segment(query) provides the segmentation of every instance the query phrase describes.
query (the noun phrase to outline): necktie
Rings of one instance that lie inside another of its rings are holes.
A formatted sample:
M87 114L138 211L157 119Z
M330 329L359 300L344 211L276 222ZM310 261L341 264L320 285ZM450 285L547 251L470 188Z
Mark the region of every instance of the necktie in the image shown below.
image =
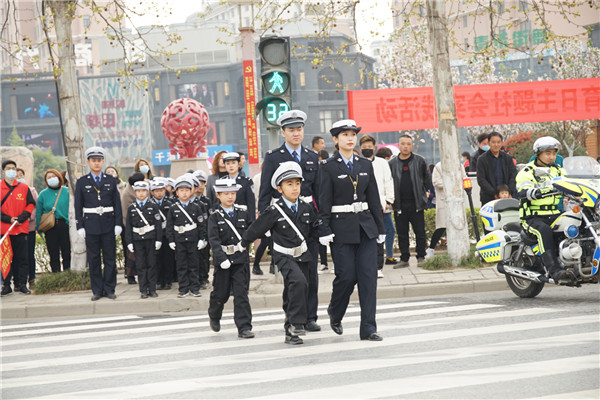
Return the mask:
M100 184L100 177L98 176L95 177L96 186L98 186L99 188Z
M228 211L227 213L231 219L232 217L233 219L234 213L233 211Z
M295 162L300 163L300 160L297 152L295 151L293 151L292 154L293 157Z
M294 214L296 217L297 213L297 208L296 204L292 204L290 208L291 208L291 210Z
M353 173L353 164L350 160L347 164L348 167L351 173Z

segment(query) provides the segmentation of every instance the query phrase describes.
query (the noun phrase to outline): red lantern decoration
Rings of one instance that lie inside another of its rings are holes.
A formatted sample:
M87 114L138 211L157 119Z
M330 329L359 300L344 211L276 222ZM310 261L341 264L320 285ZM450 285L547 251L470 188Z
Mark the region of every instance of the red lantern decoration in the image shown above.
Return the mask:
M195 100L190 98L181 98L170 103L165 109L161 118L161 127L164 135L170 141L169 146L172 154L179 154L181 158L196 158L199 152L205 152L206 141L206 137L209 127L209 117L208 113L202 104Z

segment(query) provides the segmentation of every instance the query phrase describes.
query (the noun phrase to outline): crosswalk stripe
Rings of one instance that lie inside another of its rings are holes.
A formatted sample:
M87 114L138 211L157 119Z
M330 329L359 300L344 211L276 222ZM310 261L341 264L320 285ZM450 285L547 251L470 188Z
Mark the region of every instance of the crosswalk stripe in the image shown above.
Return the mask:
M50 335L41 337L9 338L3 338L2 343L2 348L8 345L28 344L37 343L46 343L53 340L64 340L85 339L103 337L114 335L126 335L146 333L155 334L155 333L173 330L207 328L206 316L204 320L190 323L178 324L177 326L165 325L137 328L133 328L110 331L98 331L68 334ZM405 316L428 315L432 314L484 309L501 307L500 305L490 304L470 304L466 305L429 308L394 312L381 314L377 316L378 319ZM275 320L279 320L283 325L283 313L276 315L260 316L253 319L253 323ZM233 324L233 320L224 320L221 325ZM356 306L352 311L361 311ZM348 322L348 317L343 320ZM321 316L326 317L322 313Z
M27 323L11 324L0 326L0 331L6 331L20 329L27 329L41 327L63 325L72 325L79 324L96 323L108 321L130 320L142 318L140 316L134 315L125 315L123 316L114 316L108 317L88 318L77 319L63 320L59 320L35 323Z
M356 360L316 364L308 366L281 368L229 375L209 376L196 380L186 379L148 383L131 387L126 386L117 388L90 390L71 393L62 393L41 398L52 398L113 397L117 392L120 399L139 398L140 393L150 393L154 396L167 395L171 398L179 393L212 388L221 388L251 384L258 384L289 379L297 379L308 377L376 369L382 369L424 363L429 363L477 357L483 357L495 354L496 345L462 347L458 349L453 349L449 352L429 352L411 355L394 356L387 358L361 359L359 364ZM409 393L431 390L431 386L422 385L430 378L441 376L446 386L453 381L459 381L461 386L472 384L474 375L468 375L466 370L460 372L437 374L413 377L418 380L417 390L411 386ZM382 397L382 393L374 388L380 382L370 382L371 391L362 389L358 395L352 390L343 390L339 398L361 398ZM327 393L323 393L325 389L295 393L285 393L285 397L294 398L324 398L331 397L331 388L327 388ZM593 355L556 360L552 360L556 363L560 361L570 364L581 362L580 371L596 366L592 363ZM527 346L520 344L520 350L531 350L549 347L538 340L530 340ZM508 375L507 371L512 371L512 366L493 367L501 373L500 380ZM568 343L577 343L581 335L576 336L549 346L551 347ZM544 372L536 376L552 375L556 369L549 371L544 367ZM516 369L531 365L539 365L540 363L516 364ZM391 396L398 395L395 388L394 391L383 395ZM587 340L598 339L588 333ZM365 385L365 384L349 385L355 387ZM493 377L488 383L492 383L496 381ZM281 394L271 397L280 398ZM510 379L515 379L513 373Z
M31 355L37 355L53 353L67 353L91 349L98 349L102 348L113 349L117 347L136 346L147 344L157 344L157 336L152 335L143 337L124 339L116 339L99 342L85 342L46 347L29 347L2 351L3 357L25 357ZM550 313L554 313L558 310L550 308L527 308L527 309L480 313L447 317L427 319L402 323L392 327L395 329L412 329L461 322L489 319L514 318L519 317L541 315ZM192 332L190 333L174 333L162 337L169 341L178 342L200 338L198 332ZM257 327L262 331L266 331L270 329L282 329L282 324L274 324ZM234 327L230 329L222 329L220 335L224 336L238 332ZM232 324L233 320L228 322L223 320L222 325ZM323 329L328 330L328 326L323 326Z
M498 325L422 333L414 335L398 336L387 338L382 342L378 343L379 346L391 346L401 344L416 343L434 340L446 340L450 338L491 334L495 334L525 330L540 330L565 326L570 326L597 323L597 316L577 316L550 320L534 321L503 325ZM124 359L145 358L162 355L187 354L197 354L202 351L197 344L191 345L123 351L116 353L105 353L89 355L80 355L58 358L39 359L13 362L3 362L1 367L5 370L16 371L28 369L52 367L85 363L104 362ZM345 341L304 347L301 351L303 355L310 354L319 354L369 348L373 346L372 342L364 341L349 341ZM241 347L247 349L268 344L282 344L282 336L261 337L250 340L237 340L211 344L210 350ZM266 355L270 355L271 359L281 357L287 350L280 349L271 351L264 351L257 355L252 353L252 361L257 357L264 360ZM310 335L310 339L317 339L331 337L332 332L317 332ZM241 356L236 354L234 359L239 361ZM354 318L360 319L360 315Z
M516 376L520 379L529 379L545 377L566 372L572 373L598 368L598 355L583 356L557 359L526 363L511 364L479 369L455 371L436 374L413 376L406 378L384 380L345 385L312 390L285 393L286 398L354 398L369 399L405 395L470 386L490 384L514 380ZM260 399L281 398L281 394L269 396L261 396ZM477 375L477 380L472 379Z
M580 345L585 342L597 341L598 337L595 332L587 332L546 338L535 338L516 341L502 341L491 344L471 345L464 347L446 349L442 351L430 351L405 355L400 358L384 359L376 359L374 368L395 367L420 363L433 363L473 357L483 357L494 354L507 347L512 351L519 352L572 345ZM32 385L40 385L70 382L80 380L105 378L149 372L147 365L134 365L123 369L109 370L105 368L57 374L21 377L3 380L3 388L9 388L28 387ZM241 361L237 356L234 360L223 360L223 357L217 356L198 360L194 359L182 361L167 362L154 364L151 369L152 373L178 369L183 367L187 369L221 365ZM337 373L351 371L351 366L356 370L369 369L369 360L362 360L358 362L354 360L346 362L324 363L305 368L313 375L327 375L333 371ZM238 384L245 379L260 384L265 375L275 376L262 370L246 374L238 374L230 381ZM291 374L291 378L300 377L300 373L307 377L307 371L292 372L291 369L286 369ZM168 383L166 394L173 395L173 386ZM203 380L203 387L211 387L210 381ZM288 378L279 376L276 380ZM153 390L154 395L161 395ZM226 377L220 376L224 381ZM255 376L259 374L263 377Z

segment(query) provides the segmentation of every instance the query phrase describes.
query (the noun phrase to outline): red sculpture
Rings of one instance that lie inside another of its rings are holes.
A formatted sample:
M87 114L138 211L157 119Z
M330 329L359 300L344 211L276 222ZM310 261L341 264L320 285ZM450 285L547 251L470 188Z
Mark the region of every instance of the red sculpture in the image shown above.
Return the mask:
M161 125L164 135L170 142L169 146L172 154L179 154L181 158L196 158L199 152L205 152L206 136L209 129L209 117L208 113L202 104L195 100L190 98L181 98L170 103L165 109L161 118Z

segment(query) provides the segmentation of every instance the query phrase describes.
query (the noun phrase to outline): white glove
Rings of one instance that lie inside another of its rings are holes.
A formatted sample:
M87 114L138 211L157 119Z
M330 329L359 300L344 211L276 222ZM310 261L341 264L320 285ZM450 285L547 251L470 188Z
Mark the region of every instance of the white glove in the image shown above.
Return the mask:
M160 250L161 246L162 246L162 242L160 241L155 241L155 249L156 251Z
M82 228L77 231L80 237L85 240L86 234L86 233L84 228Z
M321 245L326 246L333 241L335 234L330 234L330 235L319 237L319 241Z
M116 225L114 229L115 237L116 237L120 235L122 231L122 227L118 225Z
M380 234L377 239L377 244L385 243L384 242L386 238L386 235L384 234Z
M223 269L229 269L231 265L231 262L228 260L226 260L224 261L220 264L220 267Z
M265 236L264 234L265 237L270 237L271 235L270 229L269 231L265 232Z
M134 247L132 243L131 243L127 245L127 250L128 248L129 252L134 253Z
M172 242L170 244L169 242L169 247L173 250L175 250L176 246L176 243Z
M207 245L207 241L203 239L198 242L198 250L200 250L204 249Z

